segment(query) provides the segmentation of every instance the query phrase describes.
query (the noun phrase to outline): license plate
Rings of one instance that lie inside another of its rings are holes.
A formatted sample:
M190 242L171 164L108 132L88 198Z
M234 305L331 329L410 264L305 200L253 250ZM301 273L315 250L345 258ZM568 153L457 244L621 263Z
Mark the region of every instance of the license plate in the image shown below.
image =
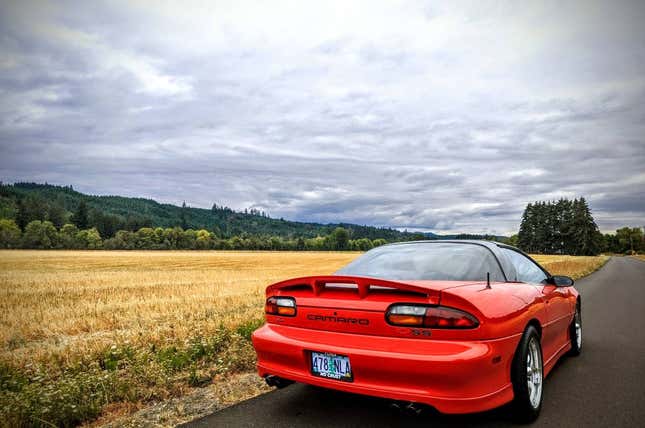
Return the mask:
M311 352L312 374L316 376L326 378L349 382L353 382L353 377L349 357L330 353Z

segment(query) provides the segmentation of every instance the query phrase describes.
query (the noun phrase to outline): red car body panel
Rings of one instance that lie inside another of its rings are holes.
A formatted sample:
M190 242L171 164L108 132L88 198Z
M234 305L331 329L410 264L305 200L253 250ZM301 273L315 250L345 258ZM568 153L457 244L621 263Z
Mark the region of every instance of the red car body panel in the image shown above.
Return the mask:
M523 332L529 323L534 323L541 333L545 377L557 361L570 347L568 326L572 323L578 293L574 288L511 282L433 281L393 281L364 277L331 275L296 278L271 285L266 290L267 297L288 296L296 300L297 314L293 317L266 315L267 323L253 333L252 339L258 358L257 368L260 376L274 375L286 379L343 391L427 404L445 413L470 413L494 408L513 400L510 372L514 354ZM384 315L392 303L404 303L447 306L468 312L478 318L479 326L471 329L412 328L390 325ZM352 383L313 376L311 365L311 351L332 353L349 357L353 374Z

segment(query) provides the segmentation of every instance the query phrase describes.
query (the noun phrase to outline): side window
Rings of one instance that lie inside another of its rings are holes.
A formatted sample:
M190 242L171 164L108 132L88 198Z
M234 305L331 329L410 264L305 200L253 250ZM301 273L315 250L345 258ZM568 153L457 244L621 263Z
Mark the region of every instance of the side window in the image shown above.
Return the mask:
M507 248L500 248L510 260L517 272L517 280L522 282L533 283L539 283L546 279L547 277L543 271L531 260L519 252L511 250Z

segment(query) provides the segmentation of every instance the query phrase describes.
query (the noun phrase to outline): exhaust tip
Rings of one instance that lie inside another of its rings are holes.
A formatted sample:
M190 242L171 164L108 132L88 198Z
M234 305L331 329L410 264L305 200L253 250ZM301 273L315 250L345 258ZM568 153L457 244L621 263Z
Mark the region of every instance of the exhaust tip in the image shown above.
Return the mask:
M390 407L406 415L415 417L420 415L424 410L426 406L422 404L412 402L400 401L395 401L390 403Z
M295 382L287 379L286 379L273 375L267 375L265 378L265 382L266 382L268 386L275 387L279 389L285 388Z

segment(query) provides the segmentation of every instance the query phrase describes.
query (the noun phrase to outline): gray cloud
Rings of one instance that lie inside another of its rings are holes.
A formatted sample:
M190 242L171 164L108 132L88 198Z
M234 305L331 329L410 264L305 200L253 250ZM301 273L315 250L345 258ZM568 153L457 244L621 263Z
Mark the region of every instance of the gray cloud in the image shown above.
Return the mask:
M29 180L72 185L85 192L151 197L162 201L208 207L214 202L238 208L257 207L273 215L303 221L340 221L454 232L510 233L517 229L522 208L531 200L586 196L602 229L645 224L644 194L645 176L645 30L645 7L642 2L583 2L486 5L479 2L435 5L418 2L299 4L229 2L165 4L143 2L24 2L0 5L0 180Z

